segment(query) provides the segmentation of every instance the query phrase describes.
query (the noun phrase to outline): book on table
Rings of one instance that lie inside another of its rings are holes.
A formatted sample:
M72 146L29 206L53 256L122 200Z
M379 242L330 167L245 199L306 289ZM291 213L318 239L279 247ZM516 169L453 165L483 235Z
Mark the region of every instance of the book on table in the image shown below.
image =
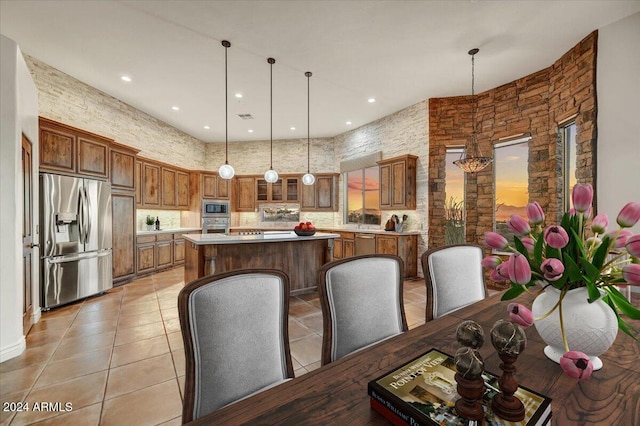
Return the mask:
M395 425L409 424L414 425L444 425L449 426L470 424L455 412L455 401L459 398L455 376L456 371L453 357L435 349L431 350L396 369L368 383L371 407L376 410ZM525 419L520 422L510 422L497 417L492 411L490 405L491 400L499 391L498 376L485 371L482 376L485 384L485 391L481 402L485 414L484 425L543 426L550 423L551 415L551 399L541 394L520 385L515 394L525 406Z

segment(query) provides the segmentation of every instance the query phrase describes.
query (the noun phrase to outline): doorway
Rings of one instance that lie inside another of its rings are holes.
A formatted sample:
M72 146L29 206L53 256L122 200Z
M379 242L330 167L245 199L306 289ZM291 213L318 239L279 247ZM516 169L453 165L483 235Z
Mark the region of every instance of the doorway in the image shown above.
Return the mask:
M33 186L33 169L32 144L24 134L22 136L22 164L23 198L22 239L23 247L23 334L26 336L33 324L33 279L32 275L33 257Z

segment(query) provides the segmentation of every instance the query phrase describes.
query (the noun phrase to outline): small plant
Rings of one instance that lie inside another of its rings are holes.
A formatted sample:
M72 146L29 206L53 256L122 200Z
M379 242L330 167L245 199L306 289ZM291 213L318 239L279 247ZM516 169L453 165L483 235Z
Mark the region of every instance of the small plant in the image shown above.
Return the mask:
M147 215L146 220L146 225L150 226L155 225L155 219L149 215Z
M464 201L459 201L451 196L445 205L445 245L460 244L465 243L464 214Z

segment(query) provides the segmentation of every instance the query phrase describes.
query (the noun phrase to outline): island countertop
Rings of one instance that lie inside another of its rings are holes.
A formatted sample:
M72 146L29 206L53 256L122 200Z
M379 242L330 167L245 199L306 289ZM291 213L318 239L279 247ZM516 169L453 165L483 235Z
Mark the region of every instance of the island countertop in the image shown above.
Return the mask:
M325 233L317 232L312 236L298 236L292 231L266 231L262 234L258 235L229 235L213 233L209 234L188 234L182 235L186 240L196 245L220 245L235 244L258 243L268 243L311 240L331 239L340 238L340 234Z

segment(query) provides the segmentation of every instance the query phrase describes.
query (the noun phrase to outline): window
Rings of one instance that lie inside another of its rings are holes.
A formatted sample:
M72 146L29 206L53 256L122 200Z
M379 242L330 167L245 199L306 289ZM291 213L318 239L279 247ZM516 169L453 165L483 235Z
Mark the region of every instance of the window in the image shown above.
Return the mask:
M379 191L379 166L374 166L345 173L346 192L345 223L377 224L381 224L381 212L379 206L380 202Z
M465 148L460 147L452 148L447 148L445 159L445 220L445 245L465 243L465 211L464 207L465 193L465 173L452 162L459 159Z
M494 230L506 237L509 242L513 244L513 232L507 227L506 222L512 214L517 214L526 219L526 206L528 202L528 141L532 138L528 136L509 141L494 144L495 197L494 202Z
M562 146L564 150L563 163L563 180L564 189L563 191L564 207L565 212L570 208L571 190L577 182L577 178L576 174L577 170L577 140L576 136L577 132L577 127L575 121L563 124L559 127L558 131Z

